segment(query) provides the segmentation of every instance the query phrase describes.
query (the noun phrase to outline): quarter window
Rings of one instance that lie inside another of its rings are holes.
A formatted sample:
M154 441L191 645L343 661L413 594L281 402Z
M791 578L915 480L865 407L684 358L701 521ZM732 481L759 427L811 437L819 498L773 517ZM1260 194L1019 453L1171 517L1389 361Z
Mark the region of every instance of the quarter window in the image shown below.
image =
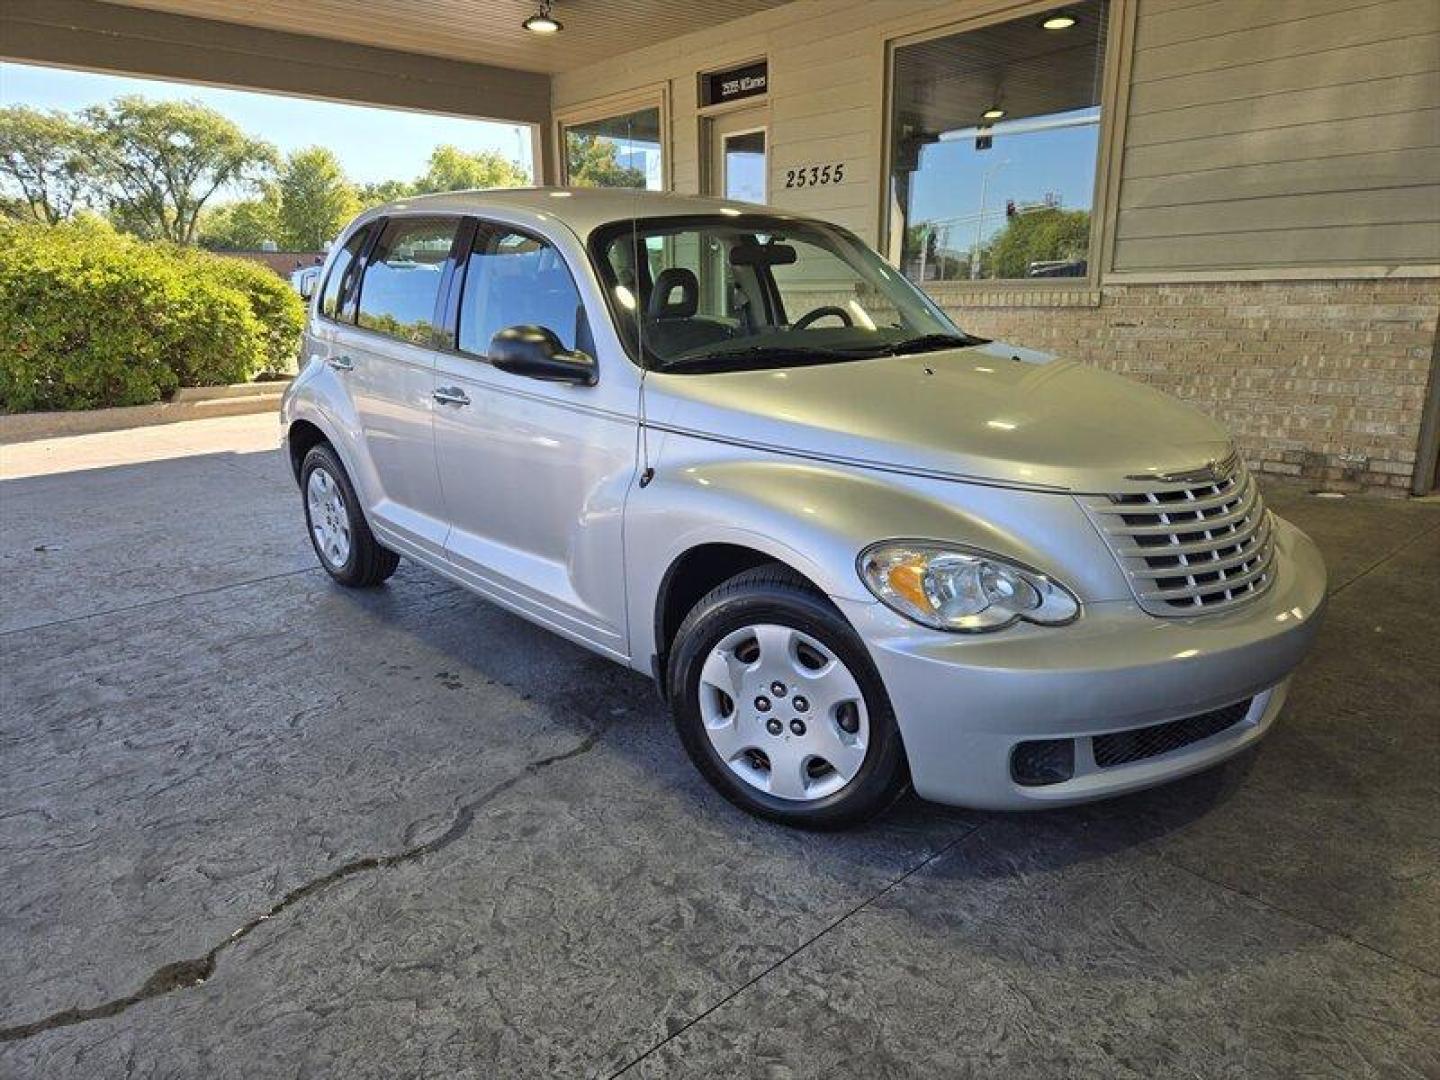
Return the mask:
M467 259L459 317L458 340L460 350L486 356L494 333L516 325L542 326L555 333L567 350L594 351L583 306L571 273L557 250L540 239L524 233L482 224L478 230Z
M1101 114L1101 94L1108 13L1108 0L1088 0L1065 6L1066 19L1048 20L1034 15L898 47L894 50L889 195L891 250L907 276L916 281L1083 277L1088 274Z
M454 239L457 223L455 219L403 218L390 221L368 260L361 286L357 320L362 327L417 344L431 344L435 309L444 266Z
M323 316L332 319L340 319L346 299L353 292L355 273L358 267L357 259L369 234L369 227L358 230L351 236L336 257L320 299L320 311Z

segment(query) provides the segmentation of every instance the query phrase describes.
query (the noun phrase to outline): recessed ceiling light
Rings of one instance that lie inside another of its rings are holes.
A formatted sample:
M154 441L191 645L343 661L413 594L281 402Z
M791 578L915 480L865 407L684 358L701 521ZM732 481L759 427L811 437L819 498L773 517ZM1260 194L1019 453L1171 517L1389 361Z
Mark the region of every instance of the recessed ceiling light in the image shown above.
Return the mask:
M1065 11L1057 11L1046 16L1040 24L1042 29L1049 31L1058 31L1068 29L1076 25L1077 20L1075 16Z
M982 114L982 119L989 121L997 120L1002 118L1006 115L1006 111L1001 107L997 105L985 110Z
M563 24L552 16L551 9L551 0L541 0L539 10L536 14L529 17L522 23L523 28L530 32L543 35L555 34L563 30Z

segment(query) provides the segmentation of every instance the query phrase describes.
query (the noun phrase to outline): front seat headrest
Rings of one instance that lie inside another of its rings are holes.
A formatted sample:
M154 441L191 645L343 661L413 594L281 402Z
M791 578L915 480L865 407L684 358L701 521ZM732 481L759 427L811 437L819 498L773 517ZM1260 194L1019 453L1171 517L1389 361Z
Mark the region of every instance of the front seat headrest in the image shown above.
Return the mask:
M692 271L684 267L672 267L662 270L656 277L648 306L648 314L654 319L669 319L688 318L694 316L698 310L699 294L698 279Z

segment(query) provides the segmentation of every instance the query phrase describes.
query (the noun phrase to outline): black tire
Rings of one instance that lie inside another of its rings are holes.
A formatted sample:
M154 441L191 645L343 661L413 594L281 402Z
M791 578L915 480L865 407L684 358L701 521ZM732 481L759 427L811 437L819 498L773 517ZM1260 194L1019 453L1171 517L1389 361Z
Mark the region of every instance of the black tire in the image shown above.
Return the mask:
M681 741L701 774L730 801L754 815L776 822L809 829L839 829L863 822L889 807L907 788L909 779L902 742L885 686L859 637L830 602L801 576L778 563L754 568L729 579L702 598L683 620L670 650L667 672L670 705ZM783 625L815 639L843 662L861 689L869 719L869 739L862 765L848 784L821 798L799 802L769 794L740 778L720 757L705 732L700 702L701 672L709 653L726 636L745 627L764 623Z
M308 535L321 565L334 580L347 587L358 588L378 586L392 576L399 563L399 555L380 545L369 528L352 483L334 450L326 443L315 445L306 455L301 468L300 485ZM312 474L321 469L333 480L338 491L349 528L349 550L344 562L338 565L321 548L312 519L309 493Z

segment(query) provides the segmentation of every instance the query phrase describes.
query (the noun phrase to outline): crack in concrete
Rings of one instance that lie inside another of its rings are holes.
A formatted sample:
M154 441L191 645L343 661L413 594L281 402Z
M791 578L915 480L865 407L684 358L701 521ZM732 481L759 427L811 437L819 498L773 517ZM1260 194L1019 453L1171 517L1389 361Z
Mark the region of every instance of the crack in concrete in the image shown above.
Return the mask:
M27 1023L0 1028L0 1043L20 1041L47 1031L120 1015L139 1003L203 984L214 974L220 956L274 917L351 877L412 862L445 849L463 837L472 828L478 811L529 777L552 766L581 756L593 750L615 721L602 722L577 745L568 750L532 760L520 770L459 807L447 829L435 838L391 854L357 858L290 891L263 913L251 918L201 956L177 961L158 967L136 992L89 1007L71 1007Z
M1353 585L1365 578L1400 555L1413 545L1434 535L1440 534L1440 525L1426 530L1409 538L1365 568L1331 590L1328 595L1328 599L1333 599Z
M289 577L320 573L322 569L319 565L288 571L283 571L257 578L245 580L139 602L129 605L95 611L32 624L14 626L0 630L0 640L16 634L46 630L96 618L129 613L165 604L171 604Z

